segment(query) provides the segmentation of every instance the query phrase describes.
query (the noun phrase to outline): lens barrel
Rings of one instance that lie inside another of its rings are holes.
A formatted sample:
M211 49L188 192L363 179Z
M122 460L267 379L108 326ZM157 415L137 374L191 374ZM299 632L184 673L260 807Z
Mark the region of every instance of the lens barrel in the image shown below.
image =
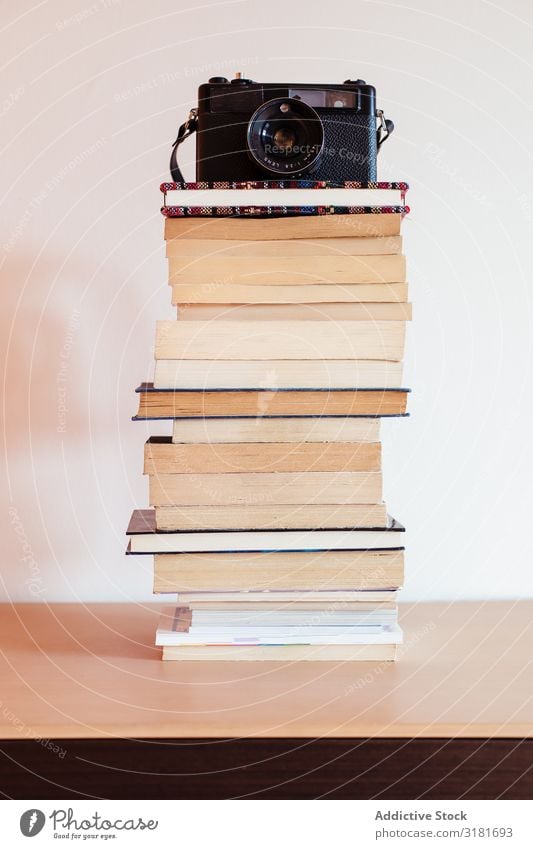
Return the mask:
M248 152L253 161L266 171L278 175L298 175L308 171L317 164L322 154L324 142L324 133L322 123L316 111L310 106L295 98L278 98L263 103L253 114L248 124L247 133Z

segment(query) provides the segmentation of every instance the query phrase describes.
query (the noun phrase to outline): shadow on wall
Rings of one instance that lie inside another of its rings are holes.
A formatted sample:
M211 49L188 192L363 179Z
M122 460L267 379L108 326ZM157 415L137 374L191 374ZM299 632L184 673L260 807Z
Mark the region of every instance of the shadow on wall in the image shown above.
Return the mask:
M6 461L6 483L1 500L5 564L3 573L10 598L33 597L39 601L41 587L57 586L57 563L80 563L104 549L121 557L124 546L123 530L132 504L143 503L145 488L141 473L143 436L129 422L135 410L134 385L149 376L154 317L141 317L147 301L140 286L132 284L113 304L112 300L123 284L114 261L103 265L78 250L63 267L64 257L49 252L40 256L36 264L31 254L10 254L5 261L5 307L0 314L0 334L4 347L5 416L3 430ZM70 583L76 585L76 571L71 572ZM146 346L138 341L145 332ZM83 515L83 533L78 525ZM129 332L138 324L135 334Z

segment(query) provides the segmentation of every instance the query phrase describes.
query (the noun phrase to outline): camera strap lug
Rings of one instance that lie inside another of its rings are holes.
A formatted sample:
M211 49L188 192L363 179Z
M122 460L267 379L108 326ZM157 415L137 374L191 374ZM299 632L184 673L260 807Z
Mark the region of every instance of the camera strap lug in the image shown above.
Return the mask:
M378 151L386 139L390 136L394 129L394 124L391 119L386 119L383 110L378 109L376 112L377 117L379 120L379 124L377 132L377 147Z
M177 150L181 143L197 130L198 122L198 108L191 108L188 116L186 120L179 128L176 139L173 144L170 163L170 169L173 181L177 183L181 182L185 182L177 161Z

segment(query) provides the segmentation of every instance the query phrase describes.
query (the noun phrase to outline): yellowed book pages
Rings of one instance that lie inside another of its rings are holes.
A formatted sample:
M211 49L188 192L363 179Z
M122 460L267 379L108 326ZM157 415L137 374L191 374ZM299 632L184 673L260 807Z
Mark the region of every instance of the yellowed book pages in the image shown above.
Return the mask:
M219 239L263 241L263 240L298 239L377 237L399 235L403 215L399 214L356 214L285 217L264 219L254 218L194 218L190 217L165 219L165 240L183 237L190 239Z
M172 419L184 417L204 417L281 416L295 417L334 416L394 416L406 414L408 390L369 389L349 390L336 389L312 390L192 390L143 389L137 393L139 403L137 418L165 418Z
M325 284L282 286L270 285L226 285L219 281L206 284L172 284L172 304L285 304L360 303L406 302L408 298L408 285L404 283L344 285Z
M412 320L412 304L399 302L387 303L379 303L367 302L363 303L282 304L177 304L177 319L183 321L208 321L212 320L243 321L313 320L318 321L329 320L333 321L346 320Z
M337 254L332 256L288 257L264 257L259 260L254 257L226 257L222 255L203 257L169 258L169 283L210 283L266 285L283 285L330 284L347 285L371 283L393 283L406 281L406 263L404 255L345 256Z
M381 444L365 442L359 443L275 443L207 444L176 444L165 438L153 438L144 444L144 474L153 475L182 473L210 473L214 474L237 473L336 471L379 471L381 467Z
M267 528L274 529L331 529L347 527L369 528L384 527L387 523L387 512L385 502L375 504L361 505L342 504L338 505L326 504L270 505L159 506L155 508L156 528L161 531L185 530L220 530L233 529L250 530Z
M314 552L260 552L155 554L154 559L154 592L185 592L193 590L292 590L381 589L396 588L402 585L404 560L403 550L381 551L344 551L334 550Z
M301 645L242 647L231 646L227 647L215 646L184 647L172 646L162 647L162 661L196 661L255 662L259 661L282 662L294 661L321 662L327 661L334 662L354 661L359 662L393 662L396 657L396 644L384 644L382 645L319 645L309 646Z
M295 418L234 418L230 419L176 419L173 423L173 442L180 443L210 442L208 443L250 442L329 442L333 441L350 442L380 442L380 420L376 418Z
M400 254L402 250L402 236L396 236L372 238L347 238L307 240L303 239L260 241L252 241L176 238L166 242L166 257L195 257L219 255L223 256L254 257L329 256L333 254L356 255L373 255Z
M376 504L382 500L382 476L379 472L344 472L260 473L208 474L193 473L187 474L162 474L149 476L149 502L151 506L212 505L296 505L304 503L314 504Z
M155 352L156 359L179 359L270 360L274 351L278 359L296 359L319 360L324 359L403 360L405 333L405 322L401 321L281 321L277 322L265 321L240 322L237 333L235 322L219 320L201 325L197 322L157 321Z
M192 360L158 359L155 364L154 377L154 387L160 389L260 389L264 390L299 389L341 389L353 387L360 389L396 389L402 386L403 365L401 361L373 360L274 360L260 361Z

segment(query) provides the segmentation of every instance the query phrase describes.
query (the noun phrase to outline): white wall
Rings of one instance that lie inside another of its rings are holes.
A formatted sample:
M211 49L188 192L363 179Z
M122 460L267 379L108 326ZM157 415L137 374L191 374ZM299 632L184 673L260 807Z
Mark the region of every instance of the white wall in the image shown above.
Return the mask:
M151 375L155 318L173 316L165 276L158 185L167 176L167 159L176 128L195 99L197 86L211 75L240 71L262 81L339 81L360 76L377 86L380 101L398 128L382 154L381 177L409 180L412 212L404 226L415 320L409 331L407 381L412 386L411 419L385 422L385 493L391 509L410 529L406 599L532 596L531 549L526 538L531 518L531 243L533 239L531 5L524 0L499 3L429 0L319 3L252 0L204 3L163 0L52 0L41 4L9 0L3 3L2 174L2 340L6 381L5 443L7 463L2 509L3 588L6 599L101 600L150 599L151 558L124 558L124 531L131 508L147 504L147 488L142 475L142 447L150 427L129 421L135 410L134 386ZM189 175L193 175L193 144L184 153Z

